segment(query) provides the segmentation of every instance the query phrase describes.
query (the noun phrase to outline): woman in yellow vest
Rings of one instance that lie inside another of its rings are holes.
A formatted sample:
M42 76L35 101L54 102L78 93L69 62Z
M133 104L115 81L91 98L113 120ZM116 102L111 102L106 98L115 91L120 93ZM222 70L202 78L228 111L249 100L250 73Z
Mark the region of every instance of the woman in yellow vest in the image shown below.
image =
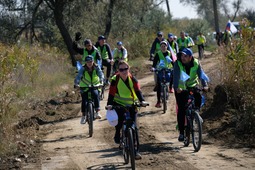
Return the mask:
M187 48L183 48L181 58L176 61L174 65L174 87L176 100L178 108L177 117L178 125L180 133L178 140L183 142L184 138L184 132L185 112L186 108L185 107L188 100L188 95L189 95L187 90L195 89L198 88L199 82L198 80L200 79L204 90L207 91L208 89L207 82L203 79L201 78L203 71L201 66L198 60L193 57L193 53L191 49ZM195 103L196 107L200 108L201 102L201 94L198 92L194 91L194 93ZM189 77L186 81L182 80L183 73L184 74L185 74L189 76Z
M79 72L74 81L75 87L80 87L82 99L81 108L82 113L81 124L85 124L87 119L86 111L86 102L88 99L88 88L85 88L92 85L96 86L97 85L102 84L102 83L104 79L104 75L102 71L101 72L101 67L94 63L94 57L90 55L88 55L85 59L85 64L79 71ZM100 110L99 90L98 89L94 89L91 94L93 99L94 99L95 110L96 110L95 118L100 119L101 119L101 116L99 112Z
M144 99L144 98L140 89L140 86L136 78L132 76L130 72L129 71L130 67L126 61L120 61L118 67L118 73L112 77L111 82L107 104L107 108L110 109L112 105L113 106L119 105L126 106L130 106L135 103L135 102L140 101L142 105L146 105L147 104ZM120 131L123 125L125 109L121 108L116 108L115 111L117 112L118 118L118 123L115 127L116 132L115 133L114 140L116 144L120 144ZM136 113L137 113L135 109L131 107L129 110L130 112L130 116L133 121L136 121ZM136 151L136 159L141 159L141 154L140 156L139 151Z

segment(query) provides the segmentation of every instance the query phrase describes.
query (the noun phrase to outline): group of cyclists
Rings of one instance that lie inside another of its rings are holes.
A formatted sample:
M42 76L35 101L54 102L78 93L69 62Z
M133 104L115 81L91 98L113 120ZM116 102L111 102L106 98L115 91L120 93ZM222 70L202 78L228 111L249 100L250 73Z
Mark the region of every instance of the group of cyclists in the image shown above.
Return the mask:
M85 106L87 99L87 94L86 87L92 84L92 85L101 84L105 82L110 85L107 103L107 109L111 109L113 106L130 106L131 105L136 102L140 102L144 106L148 104L145 100L141 91L138 81L130 72L130 67L127 61L127 51L124 47L122 42L117 42L117 46L112 53L110 46L106 42L104 36L99 36L98 41L94 46L89 38L84 40L84 48L79 46L79 41L81 38L81 33L76 33L73 43L73 49L82 56L81 62L83 67L79 70L74 82L76 88L79 86L82 98L81 110L82 112L81 124L86 124L86 119ZM168 38L166 41L163 37L163 32L159 31L154 41L150 51L150 59L153 63L150 71L152 71L161 67L165 67L171 70L168 78L169 84L169 93L174 93L178 107L177 112L177 119L179 130L179 135L178 140L183 142L184 138L185 106L188 101L188 95L187 90L198 88L200 78L203 89L206 91L208 90L208 84L202 77L203 70L197 58L194 58L191 48L195 45L191 37L189 37L183 30L180 34L180 39L171 33L168 34ZM120 142L120 133L123 122L125 110L120 108L115 110L118 116L118 123L115 127L114 143L119 144ZM160 90L160 74L155 74L154 80L155 82L155 87L154 89L157 93L157 102L155 107L159 108L161 107ZM92 94L94 100L96 113L95 118L101 119L100 108L99 91L95 90ZM201 94L195 91L195 102L198 110L201 104ZM132 120L136 122L136 116L137 110L131 107L129 107ZM206 41L203 35L201 33L196 41L200 43L199 45L203 45ZM106 78L104 78L104 74L102 70L103 65L107 68L106 74ZM135 155L137 159L142 158L138 150ZM181 80L185 73L189 78L186 80ZM114 74L110 74L114 71Z

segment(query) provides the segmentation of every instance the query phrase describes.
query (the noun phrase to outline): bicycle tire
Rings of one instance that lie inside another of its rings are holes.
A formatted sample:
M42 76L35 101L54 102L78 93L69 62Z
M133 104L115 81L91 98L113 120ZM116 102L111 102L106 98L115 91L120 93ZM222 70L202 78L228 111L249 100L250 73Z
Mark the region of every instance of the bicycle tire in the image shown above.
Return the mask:
M189 146L190 142L190 127L188 126L186 126L184 132L184 146L187 147Z
M132 128L128 128L128 138L129 150L130 158L131 166L132 170L135 170L135 152L134 145L133 132Z
M92 137L93 133L93 126L94 114L94 110L93 105L94 104L90 103L88 105L88 114L89 120L88 118L89 130L89 137Z
M166 94L167 96L166 92L167 93L166 87L167 89L167 86L164 86L163 89L163 100L162 98L163 102L163 113L166 113L167 107L167 99L166 101L167 97Z
M202 123L200 119L198 113L199 115L199 113L195 111L193 114L194 114L194 117L192 123L192 141L195 152L198 152L200 150L202 142Z
M103 100L104 98L105 85L103 85L103 86L100 93L100 100Z
M129 162L129 157L128 146L128 142L124 129L124 127L122 127L122 138L121 142L122 146L122 152L124 160L124 164L128 164Z

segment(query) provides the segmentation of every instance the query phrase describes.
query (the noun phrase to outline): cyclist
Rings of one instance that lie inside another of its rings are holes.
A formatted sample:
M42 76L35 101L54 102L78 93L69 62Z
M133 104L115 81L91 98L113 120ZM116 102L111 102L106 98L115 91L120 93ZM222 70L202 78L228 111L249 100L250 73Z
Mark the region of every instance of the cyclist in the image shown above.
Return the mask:
M173 61L172 57L171 52L167 50L168 43L166 41L162 41L160 44L161 50L157 53L156 53L151 70L155 70L155 68L166 68L170 69L173 68ZM161 106L160 98L161 96L161 89L160 78L161 80L160 74L156 75L157 74L154 74L156 82L156 85L155 89L157 92L157 102L155 106L155 107L160 108ZM166 75L166 80L170 81L170 76L168 76L169 74ZM172 87L172 83L171 86L170 90L174 91L173 90Z
M84 43L85 48L79 47L78 43L75 40L73 43L73 49L78 53L82 55L82 64L83 66L86 62L85 61L86 56L91 55L94 57L94 61L100 65L101 65L101 56L98 50L94 45L93 47L92 41L90 39L86 39L85 38Z
M98 40L95 46L99 51L101 55L102 59L102 69L103 71L103 66L106 66L107 68L106 77L106 81L105 81L108 85L110 84L109 80L111 72L112 66L111 68L112 58L113 58L112 55L111 49L109 45L105 41L106 38L102 35L101 34L98 38Z
M185 33L185 36L188 40L188 48L192 48L195 44L193 40L189 35L188 33Z
M193 53L191 49L187 48L184 48L181 53L182 53L181 58L176 61L174 65L174 87L176 100L178 108L177 117L178 125L180 134L179 135L178 140L180 141L184 141L184 130L185 114L185 110L186 110L185 106L188 100L188 95L189 95L186 90L196 89L198 87L199 83L198 79L200 79L204 90L207 91L208 89L207 82L201 78L202 73L203 71L201 66L198 60L193 57ZM195 103L196 106L199 110L201 103L201 94L198 92L194 91ZM186 74L190 76L188 80L187 81L183 81L181 77L185 74Z
M169 44L173 50L176 55L179 51L178 44L175 40L174 42L174 35L171 33L168 34L168 39L167 40Z
M160 42L165 40L163 37L163 32L159 31L157 34L157 36L154 41L151 47L150 52L150 59L148 60L153 61L155 55L159 50L160 52Z
M104 77L103 73L98 65L94 63L94 57L91 55L89 55L85 57L85 64L79 71L74 81L74 87L80 87L80 91L82 99L81 108L82 113L81 122L79 123L84 124L85 124L87 119L87 116L85 111L86 109L86 102L88 99L88 88L85 88L91 85L97 85L102 84ZM99 112L100 110L100 106L99 93L98 89L94 89L93 91L92 89L92 98L94 99L95 111L96 111L95 118L100 119L101 119L101 116Z
M117 44L117 48L115 48L113 52L113 56L114 60L113 67L114 72L116 72L118 65L119 61L123 60L124 61L128 61L127 55L128 55L126 48L124 47L122 42L120 41L118 41Z
M131 75L130 71L130 67L127 62L123 60L119 62L118 69L118 73L111 78L111 82L107 104L107 108L110 109L112 105L113 106L119 105L124 106L129 106L133 104L135 102L140 101L142 105L146 105L147 104L144 99L144 98L140 89L140 86L136 78ZM114 140L116 144L120 144L120 132L123 124L124 118L125 109L121 108L117 108L115 109L118 115L118 123L115 127L115 131ZM136 109L131 107L129 110L131 118L135 123L136 121L136 113L137 113ZM140 156L139 151L136 151L136 159L141 159L141 154Z
M187 37L185 37L185 32L183 31L180 32L180 36L177 40L177 43L179 48L179 52L181 52L183 49L188 47L188 43L189 41Z
M227 44L232 41L231 40L232 35L231 31L226 29L223 35L223 42L225 45L229 45Z
M197 37L197 41L198 51L200 55L200 46L204 51L204 46L206 42L206 38L205 37L202 33L203 32L199 32L199 35Z

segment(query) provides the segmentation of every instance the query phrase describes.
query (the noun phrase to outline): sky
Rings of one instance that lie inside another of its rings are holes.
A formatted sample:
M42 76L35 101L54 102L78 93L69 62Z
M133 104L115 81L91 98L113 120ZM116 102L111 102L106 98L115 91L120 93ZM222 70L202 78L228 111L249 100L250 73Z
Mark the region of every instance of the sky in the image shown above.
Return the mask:
M190 5L184 5L179 2L179 0L169 0L170 10L171 13L174 19L179 18L185 18L183 17L192 18L198 18L198 15L196 13L195 7L194 7ZM255 10L255 0L243 0L244 8L253 9ZM161 7L165 10L167 11L166 3L162 3ZM233 0L229 0L229 1L230 6L232 1L233 3Z

